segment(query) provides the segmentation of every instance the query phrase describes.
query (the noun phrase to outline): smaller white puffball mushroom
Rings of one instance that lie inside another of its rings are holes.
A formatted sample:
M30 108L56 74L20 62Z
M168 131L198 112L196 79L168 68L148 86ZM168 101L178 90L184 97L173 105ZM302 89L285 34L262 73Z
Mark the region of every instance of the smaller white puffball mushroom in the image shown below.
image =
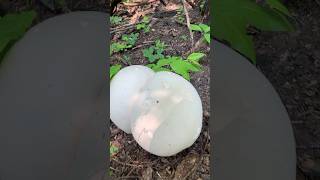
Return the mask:
M115 125L122 130L127 133L131 133L130 119L131 115L131 110L134 105L135 107L135 102L140 91L145 85L154 75L154 71L147 67L138 65L132 65L134 66L129 66L119 71L113 78L110 84L110 118Z
M139 98L136 103L132 111L131 124L133 137L142 148L151 153L160 156L171 156L191 146L197 140L202 128L202 103L198 93L191 83L179 75L169 72L157 72L153 77L143 88L140 92Z

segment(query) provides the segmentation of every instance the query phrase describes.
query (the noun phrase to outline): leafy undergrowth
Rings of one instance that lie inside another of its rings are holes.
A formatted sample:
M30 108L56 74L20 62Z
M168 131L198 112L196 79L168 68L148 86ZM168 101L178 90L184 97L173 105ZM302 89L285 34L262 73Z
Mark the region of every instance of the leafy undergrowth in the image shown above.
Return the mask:
M203 127L201 134L195 143L189 148L171 157L159 157L151 154L142 149L135 141L132 136L123 132L119 129L111 122L110 157L110 173L113 178L146 179L210 179L209 173L210 165L210 139L208 129L210 103L209 90L209 59L208 57L210 49L208 43L210 40L210 28L207 24L206 18L200 15L198 8L189 8L188 10L193 30L195 45L191 45L189 30L187 26L184 12L180 0L171 1L166 7L159 3L153 3L138 7L134 11L127 7L119 5L117 13L110 19L113 25L110 51L111 59L110 78L112 78L120 69L130 65L144 65L149 67L156 71L170 71L179 74L192 83L199 93L203 103L204 114ZM132 22L136 15L148 11L150 12L137 19L134 25L128 25L130 21ZM175 7L170 9L167 7Z

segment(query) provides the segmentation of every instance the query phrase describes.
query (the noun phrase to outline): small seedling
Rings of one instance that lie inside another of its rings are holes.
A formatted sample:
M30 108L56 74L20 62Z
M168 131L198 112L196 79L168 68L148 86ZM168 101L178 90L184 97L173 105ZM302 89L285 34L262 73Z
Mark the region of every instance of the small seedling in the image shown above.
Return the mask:
M114 65L110 67L110 73L109 71L110 80L119 72L122 67L121 65ZM111 152L111 149L110 150Z
M177 21L182 24L185 22L184 10L183 7L180 6L178 10L177 8L177 16L176 14L177 18Z
M114 53L120 52L125 50L127 48L127 44L123 42L114 42L116 43L112 43L110 47L110 55L112 55Z
M149 26L150 18L148 16L144 16L142 20L142 22L137 24L136 27L137 30L141 30L141 29L146 33L150 31L150 24Z
M122 17L116 16L112 16L111 15L110 20L111 25L118 25L122 23L123 19Z
M210 44L211 39L210 38L210 26L201 23L197 25L196 24L192 24L191 23L190 28L192 31L196 31L201 32L204 37L205 40Z
M128 35L126 34L122 35L121 40L123 41L121 42L115 42L111 44L110 51L110 55L114 54L112 53L117 53L133 47L138 39L139 35L139 33L132 33Z
M139 34L140 33L132 33L128 35L126 34L122 35L122 40L125 41L125 42L127 45L126 49L127 48L131 48L135 45L137 40L138 40Z
M162 42L159 40L157 40L155 44L155 46L152 46L148 48L143 50L143 54L148 60L148 61L152 63L159 59L164 58L164 55L162 54L166 46L164 42Z

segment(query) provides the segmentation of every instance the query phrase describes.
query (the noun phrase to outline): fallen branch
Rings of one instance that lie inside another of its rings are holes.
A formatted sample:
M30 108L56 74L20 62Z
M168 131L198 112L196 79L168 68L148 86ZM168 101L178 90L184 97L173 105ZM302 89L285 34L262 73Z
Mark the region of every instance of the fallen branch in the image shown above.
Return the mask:
M187 26L189 30L192 47L194 46L194 40L193 33L190 26L191 26L190 23L190 19L189 14L187 8L187 4L186 0L181 0L183 4L184 8L185 16L186 16Z

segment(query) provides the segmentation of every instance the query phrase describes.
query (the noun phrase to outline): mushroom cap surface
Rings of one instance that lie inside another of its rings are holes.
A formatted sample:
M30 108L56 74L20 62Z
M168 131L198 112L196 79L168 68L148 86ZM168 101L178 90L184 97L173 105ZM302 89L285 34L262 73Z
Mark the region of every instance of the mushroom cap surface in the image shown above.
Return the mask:
M160 156L171 156L191 146L199 136L202 128L202 103L199 95L191 83L175 73L167 72L157 72L153 77L143 88L138 96L138 100L136 100L135 105L132 111L131 122L131 131L135 139L142 148L151 153Z
M127 133L131 133L130 119L131 115L131 110L135 104L135 100L140 91L153 76L155 74L154 71L147 67L139 65L134 65L123 68L115 75L111 81L110 86L110 118L115 125L122 130Z

